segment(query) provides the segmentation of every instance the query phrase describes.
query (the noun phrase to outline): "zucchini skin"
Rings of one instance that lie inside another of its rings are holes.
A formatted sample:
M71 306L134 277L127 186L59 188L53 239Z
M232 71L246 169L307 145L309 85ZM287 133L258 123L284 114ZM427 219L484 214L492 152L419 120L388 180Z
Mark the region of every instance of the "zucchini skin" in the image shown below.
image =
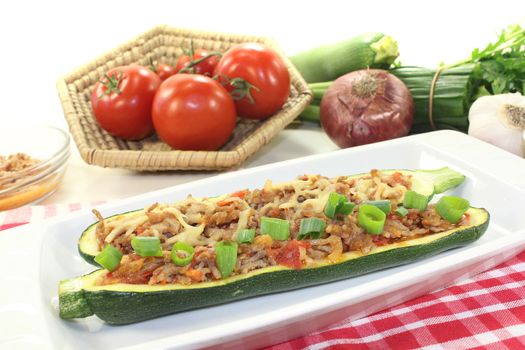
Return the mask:
M85 252L82 248L81 242L80 242L83 236L87 234L92 229L97 225L97 223L93 223L93 224L87 227L83 232L77 244L77 249L80 256L87 262L92 265L99 267L102 267L94 260L96 256Z
M272 271L225 283L220 283L213 287L155 291L151 292L121 291L111 291L107 290L91 291L83 289L74 291L68 291L59 295L61 317L66 319L84 317L94 314L109 324L122 325L146 320L187 310L221 304L256 296L281 292L345 279L388 268L402 265L435 255L446 250L464 246L479 239L486 230L491 219L487 210L481 209L487 218L477 225L454 231L450 234L427 243L397 248L344 261L340 263L314 268L295 270L291 269ZM69 302L81 305L76 316L74 306L70 307ZM85 311L86 303L90 307L91 313Z
M381 33L367 33L334 44L321 46L298 54L289 58L304 78L309 83L331 81L347 73L361 69L374 68L387 69L398 55L397 48L397 43L393 42L386 45L389 51L390 49L396 57L389 56L376 60L377 53L373 46L386 36Z

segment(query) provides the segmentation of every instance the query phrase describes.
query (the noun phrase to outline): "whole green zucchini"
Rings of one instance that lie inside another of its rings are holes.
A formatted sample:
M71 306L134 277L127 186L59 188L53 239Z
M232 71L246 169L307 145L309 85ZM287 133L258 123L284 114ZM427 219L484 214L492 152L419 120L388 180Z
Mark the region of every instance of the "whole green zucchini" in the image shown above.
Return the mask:
M406 175L411 175L413 179L412 189L426 196L431 199L434 194L439 194L458 186L464 181L465 176L447 167L431 170L386 170L381 172L386 174L396 172L400 172ZM96 231L97 222L93 224L86 228L80 237L77 245L79 253L84 260L92 265L99 266L94 260L95 256L101 251L97 240ZM132 215L138 211L129 211L131 212L119 214L106 218L107 221L117 220L126 215ZM350 175L349 178L362 176L362 174Z
M309 83L331 81L345 74L356 70L368 68L378 68L387 69L399 55L397 43L392 37L379 33L366 33L347 40L330 45L323 46L309 50L289 58L301 74L305 80Z
M371 253L349 252L344 254L342 262L295 270L280 265L254 270L244 275L236 275L213 282L204 282L187 286L181 285L155 285L119 284L96 286L95 281L101 276L107 273L107 270L98 270L90 274L60 282L59 293L60 317L65 319L80 318L96 315L107 323L118 325L142 321L178 312L244 299L250 297L296 289L348 278L387 268L410 263L426 257L432 256L446 250L466 245L476 240L486 231L489 221L489 213L483 208L470 208L467 212L470 216L469 225L457 227L452 230L375 248Z

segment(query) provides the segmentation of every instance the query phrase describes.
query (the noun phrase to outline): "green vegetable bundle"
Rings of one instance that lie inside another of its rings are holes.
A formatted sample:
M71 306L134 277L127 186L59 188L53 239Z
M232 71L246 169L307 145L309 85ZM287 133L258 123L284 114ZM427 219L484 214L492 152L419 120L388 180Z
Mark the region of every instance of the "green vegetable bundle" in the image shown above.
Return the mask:
M513 25L502 31L495 43L490 44L483 50L475 49L472 53L470 58L454 64L431 69L421 67L401 66L392 68L390 71L404 82L412 93L415 104L415 113L412 133L430 131L434 129L453 129L465 132L468 130L468 111L473 102L480 96L514 92L525 93L525 29L519 25ZM300 116L301 120L313 121L318 122L320 115L320 102L324 93L329 86L331 82L317 82L310 85L314 93L314 99L312 103Z
M459 67L451 68L442 70L435 82L432 101L432 105L429 104L433 79L436 74L437 70L418 67L400 67L392 69L391 72L403 81L411 91L415 106L414 122L412 126L411 133L418 133L432 130L433 129L452 129L466 132L468 127L468 111L471 103L470 98L472 94L473 87L470 81L473 73L476 68L476 64L466 64ZM430 108L432 108L432 115L430 115Z

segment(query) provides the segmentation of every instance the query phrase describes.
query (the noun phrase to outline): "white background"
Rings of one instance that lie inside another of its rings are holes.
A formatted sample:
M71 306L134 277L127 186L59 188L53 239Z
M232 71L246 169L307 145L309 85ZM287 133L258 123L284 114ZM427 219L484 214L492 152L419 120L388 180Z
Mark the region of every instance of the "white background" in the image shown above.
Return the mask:
M391 35L398 41L403 64L433 66L443 61L449 63L466 58L475 47L483 47L496 38L496 33L509 24L525 21L525 0L473 1L358 1L246 1L96 1L16 1L0 3L0 65L2 69L0 88L0 117L3 126L14 123L37 124L49 124L66 128L55 86L57 78L123 42L158 24L205 30L270 36L278 41L285 52L290 55L315 46L351 37L367 31L379 31ZM120 198L204 177L212 173L174 172L159 174L138 173L117 169L104 169L84 164L73 147L73 153L65 179L59 190L43 203L81 202L91 200ZM242 166L246 167L337 149L323 133L315 128L302 126L286 130Z

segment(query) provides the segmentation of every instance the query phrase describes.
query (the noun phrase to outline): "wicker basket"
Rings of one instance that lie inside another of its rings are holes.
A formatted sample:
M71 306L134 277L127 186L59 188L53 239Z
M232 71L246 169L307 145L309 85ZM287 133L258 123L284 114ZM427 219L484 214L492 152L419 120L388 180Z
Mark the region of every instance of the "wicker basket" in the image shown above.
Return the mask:
M162 26L158 26L108 53L92 61L60 79L57 84L58 92L69 128L82 157L87 163L107 167L115 167L149 171L172 170L211 170L226 169L238 166L247 158L268 142L281 130L295 119L311 100L311 92L304 80L293 66L271 39L260 37L203 32ZM186 151L174 150L154 136L140 141L127 141L113 137L99 127L94 119L90 102L90 95L95 84L106 71L114 67L134 63L149 65L150 59L173 65L185 49L189 48L191 41L195 47L218 51L223 51L238 43L247 42L258 42L263 43L277 50L286 61L291 77L291 93L289 99L280 111L264 121L256 121L239 119L232 138L219 151Z

